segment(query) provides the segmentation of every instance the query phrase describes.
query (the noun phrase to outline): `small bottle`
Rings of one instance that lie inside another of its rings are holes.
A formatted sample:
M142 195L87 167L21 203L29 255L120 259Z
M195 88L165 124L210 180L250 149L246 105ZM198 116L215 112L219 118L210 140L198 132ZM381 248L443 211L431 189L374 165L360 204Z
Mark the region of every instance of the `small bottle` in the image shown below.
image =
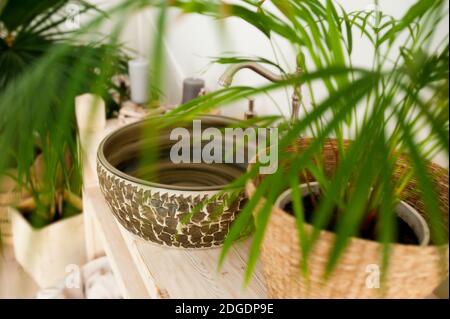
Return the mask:
M251 119L255 117L256 117L256 115L254 111L255 101L255 99L250 97L248 105L248 110L245 112L244 117L246 120Z

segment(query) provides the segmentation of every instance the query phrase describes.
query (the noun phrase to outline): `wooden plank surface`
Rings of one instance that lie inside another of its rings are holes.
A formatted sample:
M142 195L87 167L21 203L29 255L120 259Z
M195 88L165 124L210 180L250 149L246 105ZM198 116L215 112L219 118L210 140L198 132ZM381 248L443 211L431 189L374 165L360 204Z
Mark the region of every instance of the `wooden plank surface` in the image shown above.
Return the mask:
M254 278L246 289L242 288L246 256L250 243L249 239L236 244L231 250L220 272L218 270L218 259L220 252L220 248L192 250L169 248L144 241L131 234L119 225L110 211L98 187L91 187L86 190L86 194L95 205L95 218L101 231L106 252L111 259L118 277L124 289L142 291L142 286L137 290L135 281L140 280L145 287L148 297L155 298L203 298L207 299L226 298L266 298L266 291L260 265L257 265ZM140 274L137 280L136 273Z
M193 250L163 247L155 244L143 241L130 234L121 227L122 233L143 278L152 278L152 282L162 298L189 298L210 299L243 298L254 299L267 297L261 266L258 264L252 280L248 287L243 288L243 276L245 269L247 252L251 243L250 239L237 243L230 251L223 266L219 272L218 263L221 248Z
M109 131L117 127L117 121L113 120L107 122L106 127L100 131L88 132L80 132L80 146L83 156L83 163L85 168L83 171L83 180L84 188L86 188L98 185L98 177L94 170L96 158L96 151L100 142ZM105 254L104 248L101 240L99 236L95 225L93 213L90 209L86 209L89 204L85 201L89 199L85 192L83 195L83 204L84 210L83 214L84 218L84 223L87 259L92 260Z
M105 252L108 257L115 277L124 298L134 298L138 299L149 298L154 298L158 296L149 294L135 265L117 224L111 214L106 210L105 203L98 187L92 186L85 189L83 195L85 199L85 208L91 212L95 223L95 228L102 242Z
M83 179L84 183L83 198L84 218L87 256L90 260L104 254L108 256L114 275L124 297L127 298L149 298L156 297L149 294L134 264L130 253L125 244L118 226L109 213L108 209L105 205L98 207L97 200L99 198L103 199L100 193L98 185L98 178L95 171L96 159L96 152L99 144L104 137L111 131L119 127L117 120L109 120L103 130L99 131L84 131L80 132L80 144L83 155Z

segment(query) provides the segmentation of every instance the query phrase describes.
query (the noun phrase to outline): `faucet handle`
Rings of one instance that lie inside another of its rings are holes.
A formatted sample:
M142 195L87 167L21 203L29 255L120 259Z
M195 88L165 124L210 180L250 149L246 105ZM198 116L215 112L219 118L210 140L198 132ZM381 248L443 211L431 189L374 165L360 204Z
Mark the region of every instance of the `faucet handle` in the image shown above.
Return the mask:
M255 103L255 99L253 98L249 98L248 103L248 110L246 111L244 116L246 120L251 119L255 117L256 117L256 115L254 111Z

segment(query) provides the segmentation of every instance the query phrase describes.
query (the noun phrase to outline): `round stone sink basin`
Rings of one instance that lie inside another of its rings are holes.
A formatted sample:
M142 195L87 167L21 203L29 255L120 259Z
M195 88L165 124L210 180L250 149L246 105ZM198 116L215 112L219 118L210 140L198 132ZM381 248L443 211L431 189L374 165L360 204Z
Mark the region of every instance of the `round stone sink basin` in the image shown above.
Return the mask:
M245 199L243 191L238 190L236 193L222 192L225 187L245 172L247 163L236 164L216 163L174 163L170 157L170 151L176 142L169 139L172 128L161 130L157 138L148 136L149 121L141 121L123 127L107 136L100 144L97 156L97 169L101 190L112 212L119 222L129 231L145 240L167 246L189 248L203 248L221 246L231 226ZM200 117L202 129L213 127L221 129L239 123L231 118L207 115ZM159 144L159 156L149 165L143 165L142 156L157 139ZM192 125L185 125L186 130L193 131ZM191 152L195 151L195 146L191 145Z

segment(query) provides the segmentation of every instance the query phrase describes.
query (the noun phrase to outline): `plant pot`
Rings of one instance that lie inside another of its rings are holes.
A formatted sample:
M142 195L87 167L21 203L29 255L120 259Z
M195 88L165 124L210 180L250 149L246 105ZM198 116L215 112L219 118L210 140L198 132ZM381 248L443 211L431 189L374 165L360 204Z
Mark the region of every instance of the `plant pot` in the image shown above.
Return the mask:
M307 281L300 273L302 259L295 217L277 207L273 207L261 249L261 259L270 297L277 298L424 298L430 295L448 274L448 244L443 247L395 244L391 244L389 268L387 269L385 287L379 285L383 246L379 242L352 237L346 249L328 280L323 279L330 251L334 244L336 236L331 232L322 230L308 260L309 277ZM448 171L434 164L429 164L429 169L440 196L440 207L448 229ZM401 200L413 207L424 217L424 206L418 193L415 180L411 180L401 195ZM331 139L323 146L324 172L331 177L336 166L338 152L335 140ZM395 177L403 176L409 168L407 160L402 159L397 163ZM249 197L253 196L262 176L246 184L246 192ZM297 148L289 151L298 153L308 148L311 139L300 139ZM300 179L302 183L307 181L312 182L311 176L307 176L306 181L303 175ZM313 227L305 223L305 231L311 232ZM443 251L447 258L442 256Z
M18 210L10 207L9 209L12 221L13 241L15 256L16 260L35 281L42 288L47 288L52 286L61 280L67 275L66 270L68 265L82 265L86 262L85 252L83 220L82 214L77 215L54 223L41 229L34 229Z
M12 178L8 176L9 175L16 176L16 170L14 169L7 170L8 175L7 175L0 177L0 230L1 242L5 244L12 244L12 231L11 218L8 210L8 206L14 205L16 203L23 197L27 195L24 189L21 191L18 187L17 182Z
M2 206L0 206L0 243L3 244L11 245L13 240L12 237L12 229L11 218L9 212L8 207Z
M224 187L243 173L248 165L191 163L179 164L172 163L169 156L170 149L176 142L169 139L171 129L166 129L160 132L158 138L160 145L160 156L156 163L156 178L148 180L144 178L147 171L145 167L139 167L138 157L152 139L145 132L148 121L141 121L124 127L105 138L99 146L97 168L101 189L112 212L121 225L133 234L145 240L169 247L192 248L203 248L221 246L237 214L244 199L243 191L235 198L231 199L231 193L226 193L216 196ZM200 116L203 128L210 127L223 128L238 122L224 116ZM209 203L204 206L188 221L189 213L204 200ZM188 130L192 131L192 126L187 126Z
M399 219L405 222L405 224L409 226L417 239L420 246L427 246L430 241L430 230L428 225L424 218L412 207L402 200L395 208L395 212ZM320 187L319 183L315 182L311 182L300 185L299 188L301 195L304 196L311 194L311 192L317 195L320 195ZM281 194L277 199L274 206L279 209L284 210L287 204L292 202L292 189L288 189Z

